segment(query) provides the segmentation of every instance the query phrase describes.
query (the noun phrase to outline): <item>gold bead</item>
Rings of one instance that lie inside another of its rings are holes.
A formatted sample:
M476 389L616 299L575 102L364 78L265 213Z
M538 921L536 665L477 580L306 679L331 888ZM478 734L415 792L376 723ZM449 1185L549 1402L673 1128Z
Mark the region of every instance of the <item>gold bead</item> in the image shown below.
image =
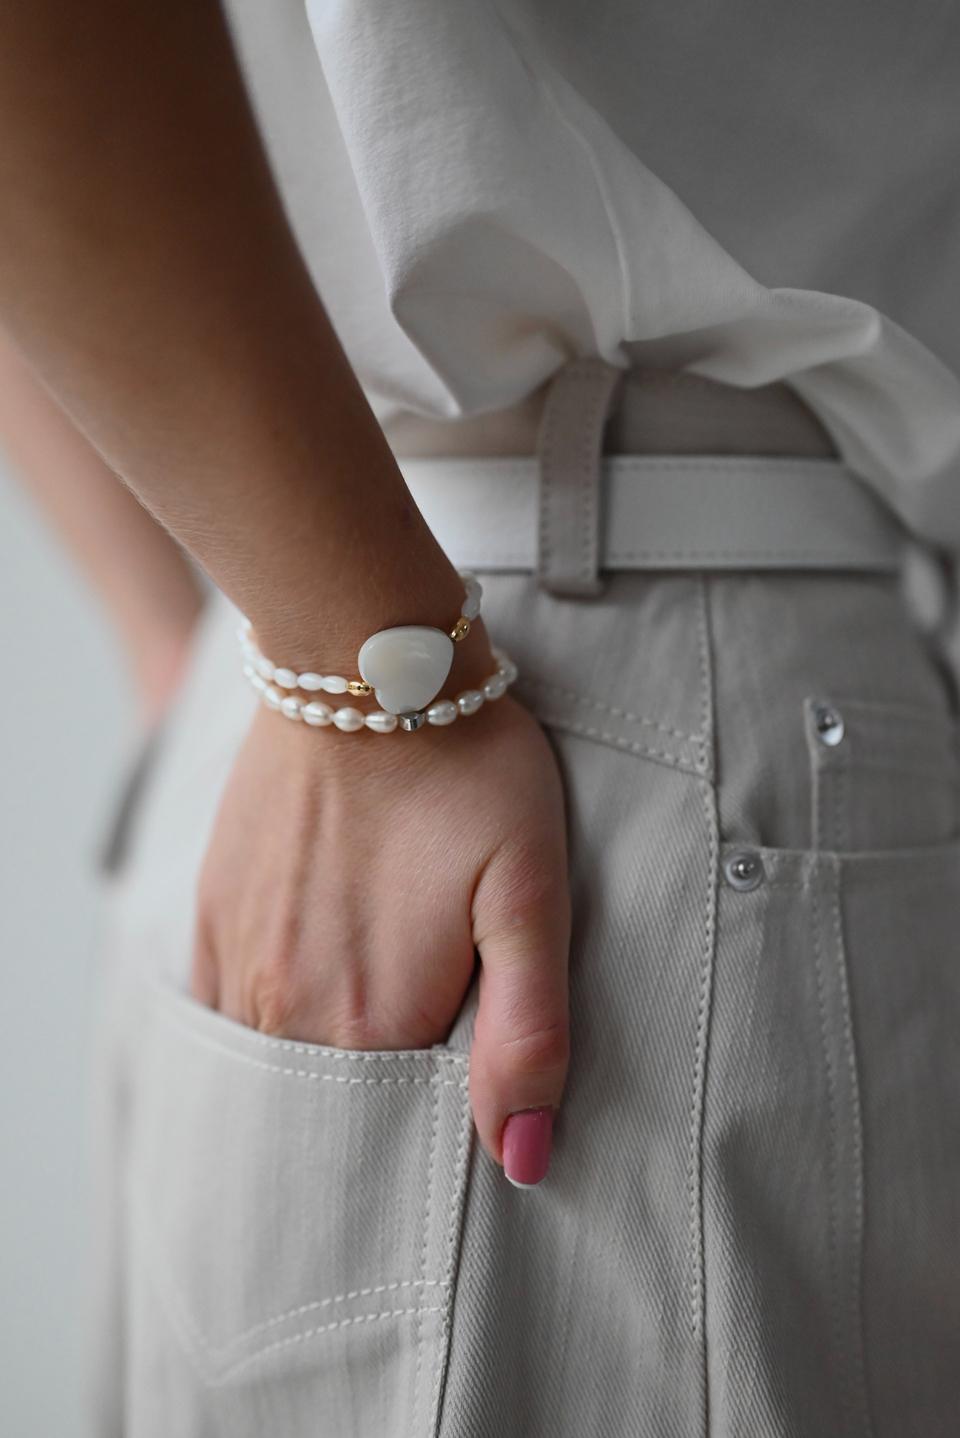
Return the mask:
M460 642L466 637L470 630L471 624L470 620L463 616L461 616L450 633L450 638L455 642Z
M372 686L365 681L361 680L354 680L347 683L346 688L349 693L354 696L364 696L369 695L372 691Z

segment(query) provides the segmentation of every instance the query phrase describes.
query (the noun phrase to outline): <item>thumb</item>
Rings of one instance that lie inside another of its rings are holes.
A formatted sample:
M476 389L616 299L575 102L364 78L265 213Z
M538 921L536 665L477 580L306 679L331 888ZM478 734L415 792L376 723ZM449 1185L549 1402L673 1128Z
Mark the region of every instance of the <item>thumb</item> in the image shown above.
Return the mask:
M470 1092L475 1124L484 1147L517 1186L530 1187L544 1179L549 1161L553 1118L564 1088L569 1056L568 981L570 906L564 853L534 861L501 851L481 879L474 903L474 940L481 958L479 1005L470 1064Z

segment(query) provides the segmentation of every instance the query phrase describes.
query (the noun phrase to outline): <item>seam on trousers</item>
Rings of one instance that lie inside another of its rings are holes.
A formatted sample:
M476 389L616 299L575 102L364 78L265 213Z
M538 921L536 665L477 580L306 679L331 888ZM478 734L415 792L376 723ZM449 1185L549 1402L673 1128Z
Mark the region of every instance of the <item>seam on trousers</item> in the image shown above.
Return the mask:
M854 1227L853 1242L855 1261L853 1276L854 1290L853 1330L851 1337L853 1352L853 1380L856 1388L853 1403L865 1435L873 1435L873 1426L870 1413L865 1363L864 1318L862 1295L864 1221L863 1134L858 1073L840 905L840 863L834 855L830 861L831 889L831 914L843 1025L843 1040L850 1087L850 1102L854 1165Z
M708 838L707 878L704 913L704 941L702 953L696 1041L690 1117L689 1179L691 1280L691 1325L694 1338L699 1340L703 1405L703 1433L708 1435L710 1426L709 1375L706 1349L704 1224L703 1219L703 1154L707 1072L717 938L718 874L720 846L718 797L714 784L708 778L701 778L698 787L703 805ZM708 614L709 592L706 579L701 575L699 587L699 615L704 757L711 756L714 720L713 667L711 661Z
M702 777L703 769L700 763L685 762L674 755L595 727L541 710L537 712L537 717L544 725L588 739L604 743L637 755L650 761L663 764L698 778Z
M704 1399L704 1433L709 1432L709 1406L705 1311L705 1264L703 1218L703 1149L706 1081L717 930L717 872L719 844L715 793L712 784L702 779L698 785L704 808L709 837L707 886L696 1039L689 1136L690 1150L688 1170L691 1270L691 1326L694 1337L700 1339L701 1375Z
M377 1297L383 1294L408 1290L442 1288L442 1280L412 1279L371 1286L310 1301L258 1323L232 1338L224 1345L213 1345L196 1332L195 1336L198 1344L212 1354L224 1354L230 1349L283 1322L363 1297Z
M837 1125L836 1081L829 1049L824 965L820 933L820 908L817 896L817 882L811 883L811 907L813 951L822 1057L827 1087L828 1129L828 1260L830 1268L830 1306L833 1337L841 1356L846 1357L838 1308L837 1281L838 1264Z
M565 688L546 681L524 679L524 687L552 693L559 698L572 700L578 703L653 730L668 737L682 740L694 746L703 745L703 731L691 734L650 719L630 710L622 709L604 702L578 690Z
M436 1438L440 1431L444 1393L449 1360L455 1290L455 1277L458 1267L466 1202L469 1163L473 1147L473 1117L469 1098L465 1093L461 1101L463 1108L460 1139L454 1165L454 1196L451 1211L451 1219L447 1235L447 1251L444 1273L441 1281L444 1300L441 1310L440 1350L438 1355L432 1405L432 1421L429 1438Z
M349 1086L426 1086L467 1088L468 1079L442 1079L439 1075L372 1078L356 1078L270 1064L240 1053L193 1030L187 1025L179 1023L166 1013L164 1017L166 1023L198 1044L248 1066L283 1076L319 1082L332 1082ZM423 1050L424 1057L436 1060L437 1056L432 1050ZM317 1056L326 1059L327 1055L321 1054Z
M420 1272L421 1282L426 1280L429 1249L430 1231L433 1203L436 1156L439 1128L440 1104L440 1091L438 1086L434 1094L430 1150L427 1169L426 1198L420 1261ZM414 1398L411 1415L411 1434L414 1438L419 1424L421 1377L423 1362L423 1320L421 1312L417 1317L416 1345L417 1350L414 1385Z
M827 1089L829 1146L828 1153L828 1257L830 1268L830 1301L832 1336L840 1365L839 1392L843 1408L857 1419L861 1433L871 1435L872 1427L868 1413L862 1335L862 1305L861 1290L863 1211L862 1172L862 1127L860 1115L859 1092L839 909L839 866L835 855L826 855L820 872L813 874L810 888L812 940L822 1053ZM830 1050L826 963L821 933L822 912L818 894L821 873L829 875L831 930L842 1023L843 1050L848 1071L850 1128L853 1151L852 1171L854 1195L853 1230L850 1235L853 1314L848 1313L841 1287L845 1276L842 1264L846 1256L840 1228L841 1192L840 1112L839 1078Z
M707 579L701 573L699 577L697 613L699 662L700 666L701 700L700 761L703 769L712 777L715 773L713 733L714 716L713 676L710 654L708 612L709 592Z
M156 1244L149 1249L141 1240L139 1245L141 1258L152 1278L155 1292L169 1323L179 1339L181 1348L195 1374L205 1387L214 1388L222 1386L251 1364L276 1351L353 1325L392 1318L417 1316L419 1325L422 1314L442 1311L442 1305L421 1305L403 1308L383 1309L309 1328L257 1349L215 1375L198 1350L205 1348L214 1353L225 1351L211 1347L197 1330L188 1312L182 1296L170 1273L160 1271L155 1258ZM138 1229L146 1226L146 1215L141 1209L137 1222Z
M409 1061L412 1055L429 1055L449 1064L466 1067L468 1063L468 1056L451 1051L442 1052L436 1049L384 1051L351 1051L330 1049L320 1045L313 1045L275 1038L243 1026L243 1040L270 1049L307 1055L327 1061L350 1063L376 1063ZM164 1016L166 1020L185 1032L194 1032L187 1026L177 1022L166 1010ZM164 989L164 997L169 998L176 994L176 990Z

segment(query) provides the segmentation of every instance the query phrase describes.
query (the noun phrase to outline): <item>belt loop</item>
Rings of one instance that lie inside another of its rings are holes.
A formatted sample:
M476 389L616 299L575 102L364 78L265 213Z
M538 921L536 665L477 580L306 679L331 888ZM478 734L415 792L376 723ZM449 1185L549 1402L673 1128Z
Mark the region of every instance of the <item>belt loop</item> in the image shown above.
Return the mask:
M599 570L602 439L605 425L614 406L623 372L598 358L570 361L555 374L547 393L538 440L539 486L539 520L538 581L546 591L559 596L596 596L604 589Z

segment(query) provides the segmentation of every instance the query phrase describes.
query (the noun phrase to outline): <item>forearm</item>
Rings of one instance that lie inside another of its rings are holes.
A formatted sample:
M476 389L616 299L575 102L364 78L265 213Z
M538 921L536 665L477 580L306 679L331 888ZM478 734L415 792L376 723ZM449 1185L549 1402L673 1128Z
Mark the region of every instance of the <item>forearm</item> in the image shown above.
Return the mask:
M94 0L78 13L54 0L0 7L0 316L50 388L117 472L253 620L265 648L287 663L352 667L359 641L373 629L403 622L449 624L459 611L460 583L420 518L312 287L282 212L263 155L215 0Z
M142 708L148 720L160 712L175 689L203 600L197 576L177 543L162 529L85 440L0 333L0 446L40 505L102 601L121 638L136 682Z

